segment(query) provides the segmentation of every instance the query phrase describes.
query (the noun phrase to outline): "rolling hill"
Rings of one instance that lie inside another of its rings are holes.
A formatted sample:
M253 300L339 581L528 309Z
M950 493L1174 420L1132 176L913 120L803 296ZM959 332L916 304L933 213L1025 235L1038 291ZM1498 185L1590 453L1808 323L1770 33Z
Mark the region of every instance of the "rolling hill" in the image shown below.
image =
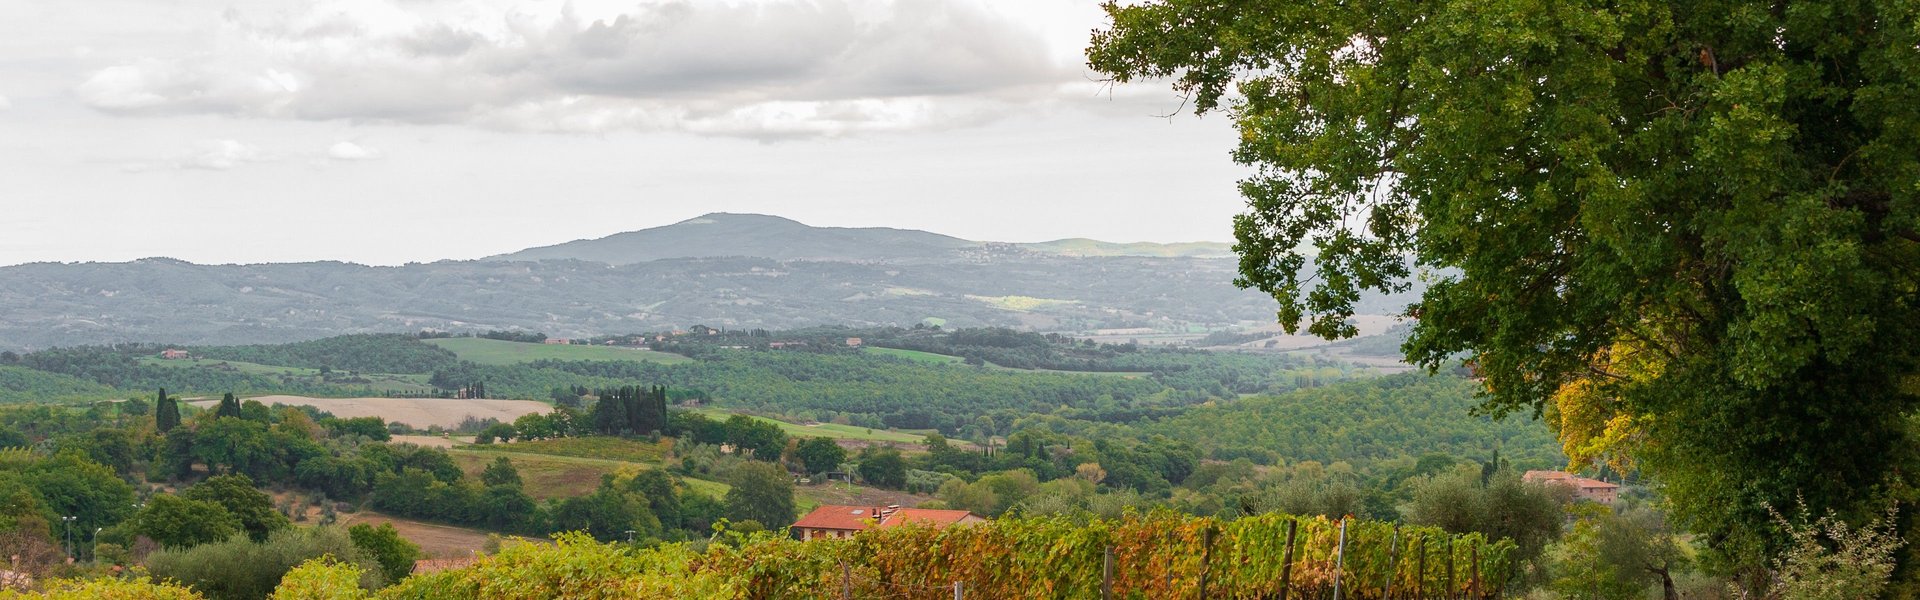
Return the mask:
M928 321L954 327L1000 326L1045 331L1140 329L1177 332L1272 321L1272 299L1233 286L1236 260L1187 256L1205 246L1114 244L1079 239L1031 245L974 242L927 232L892 229L816 228L776 217L716 214L672 225L477 260L376 267L337 262L205 265L158 257L118 263L38 263L0 267L0 350L138 341L198 344L279 343L353 333L519 329L568 338L693 326L783 329L821 325L909 325ZM1363 297L1361 313L1396 314L1417 291L1390 297Z
M785 260L870 261L902 262L951 258L956 250L978 247L981 243L923 231L886 228L813 227L792 220L768 215L714 213L670 225L525 250L487 258L496 261L580 260L620 265L675 258L751 257Z

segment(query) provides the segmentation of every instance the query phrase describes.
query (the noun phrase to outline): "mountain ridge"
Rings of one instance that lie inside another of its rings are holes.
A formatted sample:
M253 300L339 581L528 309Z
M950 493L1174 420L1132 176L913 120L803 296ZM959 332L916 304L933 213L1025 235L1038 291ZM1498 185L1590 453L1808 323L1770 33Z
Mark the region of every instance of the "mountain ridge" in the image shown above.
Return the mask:
M484 257L484 261L584 260L619 265L678 258L752 257L779 260L815 260L906 263L950 260L981 252L1016 250L1052 255L1223 258L1230 256L1230 245L1212 242L1159 243L1149 242L1118 243L1084 238L1073 238L1031 243L1012 243L970 240L922 230L885 227L820 227L773 215L719 212L707 214L671 224L531 248Z

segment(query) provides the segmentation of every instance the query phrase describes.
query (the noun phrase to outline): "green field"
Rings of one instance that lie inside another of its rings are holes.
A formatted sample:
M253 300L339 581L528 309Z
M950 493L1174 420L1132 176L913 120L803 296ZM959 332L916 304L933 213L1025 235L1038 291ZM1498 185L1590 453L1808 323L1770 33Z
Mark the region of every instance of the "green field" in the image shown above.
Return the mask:
M869 346L864 348L864 352L871 355L892 357L932 364L963 364L965 359L955 356L919 351ZM1136 377L1151 376L1150 372L1122 372L1076 371L1045 369L1019 369L987 363L985 368L1007 371L1038 373L1057 373L1061 374Z
M201 368L264 375L273 375L299 377L318 377L320 372L316 369L276 366L237 361L208 359L163 359L149 356L136 359L140 364L184 369Z
M285 378L297 378L312 379L316 383L320 383L321 375L318 369L269 365L239 361L210 359L165 359L154 357L141 357L136 359L140 364L178 369L204 369ZM376 392L426 392L432 389L428 382L429 375L423 374L349 373L334 370L325 383L344 387L353 388L357 387Z
M633 361L672 364L691 362L690 358L676 354L640 349L606 346L543 344L517 342L480 338L439 338L425 341L453 352L462 360L491 365L503 365L544 360L589 361Z
M603 475L629 476L641 470L660 468L663 464L657 456L651 461L635 461L507 451L502 451L515 443L488 450L476 450L486 445L469 445L446 450L470 476L476 476L498 457L506 456L519 471L529 495L540 500L573 497L590 493L599 486ZM687 488L721 498L731 487L725 483L681 476L681 481Z
M506 443L468 445L461 448L474 451L519 453L584 458L605 459L645 463L659 463L671 445L670 441L655 443L609 436L587 436Z
M765 417L748 415L752 418L772 423L780 427L789 437L823 437L851 440L893 442L919 444L925 442L922 434L828 423L809 425L796 424ZM697 409L712 418L719 419L729 418L736 413L723 409Z
M964 362L963 358L959 357L920 351L869 346L864 348L863 352L873 355L899 358L919 362L937 364L958 364Z

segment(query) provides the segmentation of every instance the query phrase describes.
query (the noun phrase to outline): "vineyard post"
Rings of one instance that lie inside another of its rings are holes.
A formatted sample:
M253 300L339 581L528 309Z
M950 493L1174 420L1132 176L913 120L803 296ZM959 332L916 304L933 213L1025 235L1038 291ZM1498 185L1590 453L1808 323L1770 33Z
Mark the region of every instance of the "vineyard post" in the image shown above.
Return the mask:
M1400 526L1396 524L1390 539L1390 545L1386 571L1386 580L1383 597L1390 599L1393 597L1394 586L1397 574L1396 567L1397 552L1398 548L1397 543Z
M1173 588L1171 584L1172 570L1170 561L1163 571L1163 588L1170 593ZM1164 545L1168 550L1173 550L1173 544L1174 532L1170 529L1164 532L1163 539Z
M955 581L953 584L953 600L963 600L964 596L963 585L961 581Z
M843 561L840 564L842 572L842 592L841 596L842 600L851 600L851 589L850 566L847 562Z
M1280 589L1279 600L1286 600L1290 591L1291 575L1291 570L1293 562L1294 544L1298 520L1294 519L1289 519L1283 554L1283 563L1281 573L1282 584Z
M1415 586L1414 597L1417 600L1424 598L1425 559L1427 542L1424 538L1420 538L1420 544L1418 548L1417 559L1417 571L1414 581Z
M1470 546L1471 554L1471 559L1470 563L1472 571L1471 576L1470 592L1473 598L1483 598L1483 593L1481 582L1481 567L1478 552L1478 545Z
M1333 600L1342 600L1342 583L1344 567L1344 548L1346 539L1347 519L1343 516L1340 521L1339 530L1336 546L1334 579Z
M1208 581L1210 573L1211 558L1211 550L1214 543L1216 531L1211 523L1203 531L1203 544L1202 571L1200 575L1198 590L1200 599L1204 600L1207 596Z
M1453 598L1457 597L1455 586L1455 557L1452 548L1452 538L1448 537L1444 542L1443 549L1446 555L1446 579L1445 598Z
M1112 547L1109 546L1104 549L1101 594L1102 600L1112 600L1113 564L1114 560Z

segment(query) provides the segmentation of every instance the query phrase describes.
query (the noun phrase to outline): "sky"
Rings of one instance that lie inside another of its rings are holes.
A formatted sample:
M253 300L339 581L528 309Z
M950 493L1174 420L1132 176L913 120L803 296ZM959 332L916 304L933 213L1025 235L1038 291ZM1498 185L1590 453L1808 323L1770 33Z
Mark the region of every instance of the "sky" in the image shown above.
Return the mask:
M1104 20L1096 0L6 0L0 10L0 263L122 261L157 255L208 264L334 260L383 265L471 258L673 223L711 212L771 213L815 225L922 229L977 240L1026 242L1079 236L1123 242L1228 241L1231 216L1243 208L1234 183L1249 173L1228 157L1236 136L1226 115L1179 114L1181 99L1162 82L1109 87L1084 66L1084 45Z

